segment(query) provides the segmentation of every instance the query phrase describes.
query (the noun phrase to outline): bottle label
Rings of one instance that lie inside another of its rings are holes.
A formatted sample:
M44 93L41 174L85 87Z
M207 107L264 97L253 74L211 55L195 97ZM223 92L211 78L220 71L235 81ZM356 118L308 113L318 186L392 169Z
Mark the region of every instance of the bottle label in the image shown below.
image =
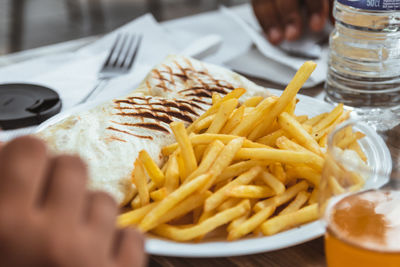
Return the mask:
M365 10L374 10L378 11L395 10L400 10L400 0L336 0L341 4Z

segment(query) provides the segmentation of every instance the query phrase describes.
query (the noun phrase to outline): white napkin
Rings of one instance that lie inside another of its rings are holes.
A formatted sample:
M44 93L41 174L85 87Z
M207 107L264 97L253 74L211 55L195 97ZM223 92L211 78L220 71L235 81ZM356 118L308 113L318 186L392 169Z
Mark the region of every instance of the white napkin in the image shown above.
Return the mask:
M187 44L203 36L213 34L221 36L222 40L222 43L219 50L214 54L202 59L207 62L222 65L226 62L249 50L252 44L251 40L244 31L240 30L232 21L229 17L225 16L219 11L208 12L182 18L176 19L162 23L162 25L169 33L173 38L173 44L180 51L186 48Z
M39 84L51 88L59 93L63 103L63 110L73 107L76 104L94 87L97 81L97 74L103 63L118 33L121 32L142 33L143 37L142 42L130 74L113 79L108 84L92 101L100 101L123 95L134 89L153 66L162 60L168 55L177 51L170 43L168 34L165 31L155 20L151 15L145 15L106 35L97 41L73 53L66 53L62 54L13 65L0 69L0 83L13 82L23 82ZM0 132L0 141L8 140L16 136L31 133L36 127L29 127L29 128Z
M291 55L292 53L297 54L310 54L310 48L313 56L319 57L313 60L317 63L317 67L304 87L311 87L324 81L326 77L327 69L327 59L328 45L321 46L317 43L322 39L327 38L331 28L328 24L320 36L314 34L310 34L295 43L284 42L280 47L272 46L263 35L260 27L252 11L251 6L247 4L234 9L220 8L221 13L225 16L230 18L234 26L241 28L253 42L256 45L244 53L233 59L225 63L235 70L251 76L270 80L279 84L286 85L291 79L299 67L308 59ZM291 53L288 53L289 49Z

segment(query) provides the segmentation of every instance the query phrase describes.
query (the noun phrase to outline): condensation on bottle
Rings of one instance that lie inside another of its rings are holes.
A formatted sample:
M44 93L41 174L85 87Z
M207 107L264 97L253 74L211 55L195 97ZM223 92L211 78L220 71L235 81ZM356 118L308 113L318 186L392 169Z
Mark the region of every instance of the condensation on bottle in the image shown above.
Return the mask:
M335 28L330 37L329 65L327 79L325 86L327 102L343 103L357 114L363 120L374 126L378 130L387 130L400 123L400 0L335 0L333 13L335 20Z

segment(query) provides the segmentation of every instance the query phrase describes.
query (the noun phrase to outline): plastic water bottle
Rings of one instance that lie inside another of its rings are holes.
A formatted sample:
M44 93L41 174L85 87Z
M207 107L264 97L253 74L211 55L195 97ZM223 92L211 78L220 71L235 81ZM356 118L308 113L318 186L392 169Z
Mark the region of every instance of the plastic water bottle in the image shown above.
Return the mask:
M327 95L325 100L336 103L341 102L353 109L362 119L372 125L378 130L387 130L400 123L400 0L335 0L333 13L335 20L335 28L330 37L329 69L325 87Z

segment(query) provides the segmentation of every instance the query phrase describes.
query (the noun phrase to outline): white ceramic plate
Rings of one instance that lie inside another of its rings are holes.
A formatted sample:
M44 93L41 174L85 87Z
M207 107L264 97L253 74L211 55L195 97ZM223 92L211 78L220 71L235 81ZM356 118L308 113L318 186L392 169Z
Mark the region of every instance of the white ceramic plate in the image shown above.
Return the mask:
M222 241L209 241L198 243L179 243L164 239L149 236L146 241L146 251L150 254L167 256L188 257L220 257L246 255L272 251L296 245L314 239L323 235L324 231L324 224L320 221L316 221L311 223L267 237L247 238L232 242ZM390 153L384 141L377 135L373 129L366 126L362 127L363 133L367 133L367 137L362 140L361 144L368 159L370 166L374 169L385 170L385 172L390 173L392 167L392 163ZM325 102L306 96L298 95L299 102L296 109L296 114L314 116L332 110L333 106ZM56 116L45 122L37 128L39 131L65 118L70 115L90 108L98 103L92 103L73 108ZM387 182L387 179L380 177L370 177L366 184L366 188L379 188ZM273 94L280 95L282 91L278 90L270 89Z

